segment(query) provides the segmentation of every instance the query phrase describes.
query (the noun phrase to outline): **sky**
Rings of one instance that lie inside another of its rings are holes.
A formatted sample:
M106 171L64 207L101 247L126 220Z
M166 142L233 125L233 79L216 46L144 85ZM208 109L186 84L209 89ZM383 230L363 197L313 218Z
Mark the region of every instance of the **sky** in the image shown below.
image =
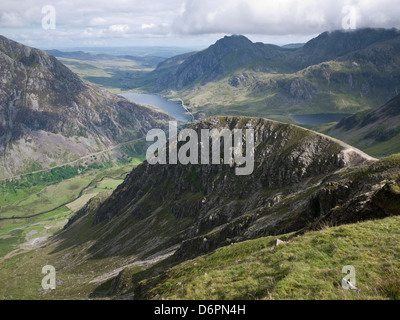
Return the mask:
M325 31L347 28L377 27L388 28L400 28L400 11L399 0L245 0L87 0L83 1L71 0L0 0L0 34L27 45L44 49L80 47L175 46L197 48L205 48L225 35L242 34L254 41L281 45L291 43L305 42Z

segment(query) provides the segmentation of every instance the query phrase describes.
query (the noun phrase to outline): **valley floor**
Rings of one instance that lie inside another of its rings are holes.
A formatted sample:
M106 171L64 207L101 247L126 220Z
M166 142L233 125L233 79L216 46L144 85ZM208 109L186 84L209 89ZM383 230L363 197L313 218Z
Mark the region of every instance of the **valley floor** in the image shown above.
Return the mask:
M140 163L141 159L134 158L131 163L124 165L119 165L103 170L92 170L88 172L60 182L26 187L16 183L8 187L4 185L0 190L0 257L11 255L22 249L33 249L41 245L44 240L61 230L67 222L69 218L85 205L89 200L100 193L113 190L122 183L125 175L131 171L134 166Z

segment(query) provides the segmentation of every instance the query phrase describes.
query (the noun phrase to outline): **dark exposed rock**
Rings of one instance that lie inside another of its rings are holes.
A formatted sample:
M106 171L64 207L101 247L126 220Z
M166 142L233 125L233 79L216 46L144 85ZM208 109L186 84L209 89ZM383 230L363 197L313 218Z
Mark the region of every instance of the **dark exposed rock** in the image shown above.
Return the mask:
M235 76L229 80L229 84L234 87L239 87L241 84L246 83L246 82L249 78L248 74L246 73L241 74L243 75L239 75Z
M293 126L262 119L225 117L215 117L194 125L195 130L218 128L254 128L256 149L255 160L255 170L251 176L236 176L234 167L227 165L150 165L146 162L133 171L124 182L101 206L96 212L93 224L113 223L116 219L130 217L140 224L152 217L152 221L160 220L161 225L168 222L156 212L170 212L175 223L174 231L170 231L158 248L164 248L182 243L173 259L186 259L219 247L249 237L268 234L272 228L276 235L288 230L295 231L305 226L310 220L318 218L322 213L315 205L300 201L292 209L288 209L287 214L296 216L301 203L307 213L300 218L289 219L285 213L261 227L257 225L259 219L258 212L266 210L274 210L279 206L285 207L285 199L296 190L307 190L322 179L344 168L369 163L371 159L346 145L342 145L327 137ZM326 201L324 211L336 204ZM186 227L183 221L192 221ZM310 211L315 207L315 213Z

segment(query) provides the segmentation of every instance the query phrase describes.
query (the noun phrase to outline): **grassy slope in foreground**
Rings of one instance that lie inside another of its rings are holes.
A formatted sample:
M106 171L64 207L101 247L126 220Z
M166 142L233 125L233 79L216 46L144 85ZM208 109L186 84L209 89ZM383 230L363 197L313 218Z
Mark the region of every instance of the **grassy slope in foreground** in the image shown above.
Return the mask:
M78 259L82 258L78 252L68 252L74 256L73 265L64 265L65 270L57 275L57 289L46 293L41 287L42 274L41 269L44 265L53 263L52 246L13 256L7 259L0 259L0 299L69 299L112 298L101 294L101 290L112 291L119 296L132 297L133 292L131 288L135 288L135 299L341 299L400 299L400 252L398 244L400 240L400 216L331 228L308 233L290 240L284 245L274 248L273 243L276 237L268 237L234 244L230 246L221 248L207 255L176 265L157 277L144 279L156 269L160 267L161 262L148 269L136 266L127 268L117 277L100 285L89 281L102 274L109 265L115 264L115 258L91 260L79 265ZM347 265L353 265L356 270L356 284L361 292L347 291L341 288L342 268ZM57 254L58 263L64 264L68 255L65 251ZM279 239L288 240L290 235L283 235Z
M392 217L381 220L342 226L309 233L292 239L287 244L277 247L272 246L276 237L268 237L239 243L219 249L212 253L183 263L154 278L142 281L141 298L154 299L400 299L400 217ZM358 292L344 290L341 286L341 280L345 275L340 272L345 265L353 265L356 270L357 287L362 291ZM280 238L286 240L290 237L286 235Z

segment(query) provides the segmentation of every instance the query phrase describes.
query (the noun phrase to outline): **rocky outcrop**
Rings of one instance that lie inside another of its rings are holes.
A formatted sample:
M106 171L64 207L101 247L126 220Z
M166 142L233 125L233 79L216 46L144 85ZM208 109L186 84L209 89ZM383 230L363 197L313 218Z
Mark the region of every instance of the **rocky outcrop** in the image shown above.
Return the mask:
M288 231L295 231L305 227L311 221L319 217L317 213L311 213L310 197L314 188L320 188L321 181L341 170L358 165L365 165L374 161L357 150L330 138L295 126L257 118L216 117L200 122L192 127L199 132L203 129L226 129L255 128L255 159L254 172L248 176L236 176L234 167L227 165L150 165L146 162L135 169L129 174L124 182L91 216L92 228L105 228L115 235L100 236L93 250L98 255L106 256L111 254L111 243L119 245L119 254L138 254L143 259L150 255L174 246L180 246L172 259L179 260L190 258L230 243L271 233L278 234ZM326 202L327 208L337 204Z
M229 81L229 84L232 86L237 88L238 87L241 85L246 84L249 78L249 75L247 73L243 73L243 74L232 77Z

